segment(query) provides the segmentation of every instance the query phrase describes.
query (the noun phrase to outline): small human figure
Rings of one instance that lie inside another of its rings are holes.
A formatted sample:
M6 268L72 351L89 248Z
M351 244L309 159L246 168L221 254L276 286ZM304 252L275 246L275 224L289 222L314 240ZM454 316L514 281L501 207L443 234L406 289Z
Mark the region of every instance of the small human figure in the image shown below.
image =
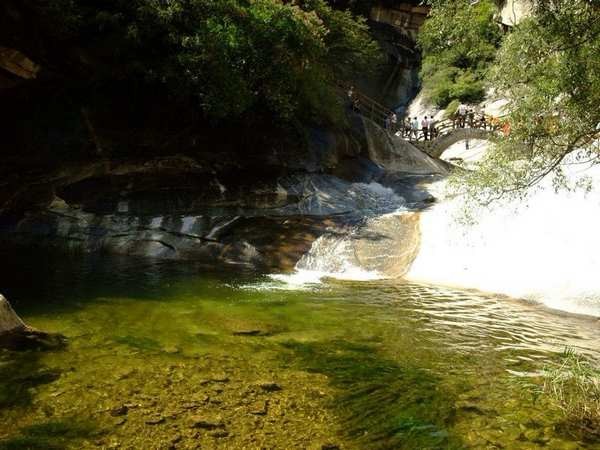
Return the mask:
M459 123L459 127L463 128L465 127L467 110L467 106L461 103L458 108L457 112L458 112Z
M480 128L482 128L484 130L488 129L487 128L487 120L485 115L486 114L482 112L480 118L479 125L480 123Z
M410 140L411 128L411 122L410 117L406 117L404 121L404 137L409 138Z
M467 114L468 118L469 127L471 128L475 127L474 126L475 113L473 109L469 109Z
M429 128L429 122L427 118L427 116L424 116L421 122L421 127L423 135L425 141L427 141L429 137L429 132L428 134Z
M397 123L398 121L397 116L393 111L390 116L390 130L392 134L395 134L397 131Z
M347 92L348 100L349 100L350 108L355 112L359 112L360 109L359 100L355 93L354 86L350 86L350 87Z
M413 136L415 140L418 140L418 135L419 125L418 118L416 117L414 117L411 123L411 136Z
M432 115L429 120L429 135L431 140L432 140L437 137L436 123L434 119L434 116Z

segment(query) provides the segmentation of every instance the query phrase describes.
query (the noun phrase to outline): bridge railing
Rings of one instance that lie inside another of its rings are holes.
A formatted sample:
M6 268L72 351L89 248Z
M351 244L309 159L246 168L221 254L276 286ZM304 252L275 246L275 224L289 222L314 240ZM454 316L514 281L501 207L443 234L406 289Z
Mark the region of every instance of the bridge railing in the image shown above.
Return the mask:
M456 114L453 117L442 120L435 123L434 134L433 138L428 134L428 140L420 127L416 132L410 129L404 121L400 118L391 133L402 139L412 142L420 142L424 143L429 141L434 140L449 134L456 129L482 129L494 132L502 128L502 119L488 115L483 115L484 121L481 115L470 120L468 117L461 120ZM352 87L352 94L349 100L352 104L353 109L357 112L384 127L388 118L394 113L394 111ZM341 84L337 87L342 91L344 96L348 96L350 86ZM399 136L396 131L400 132Z
M477 129L488 130L492 132L498 131L501 127L500 119L488 115L484 115L485 121L481 121L481 116L471 121L466 118L463 126L457 117L445 119L441 121L436 122L434 126L434 135L433 137L429 135L430 130L428 130L428 139L425 139L425 135L421 129L418 129L416 133L411 129L405 126L401 127L399 137L412 142L426 142L434 140L447 135L458 129Z
M357 112L384 127L387 118L394 112L391 109L387 107L352 87L352 96L348 99L352 104L353 109ZM339 89L343 91L344 95L348 97L348 93L351 86L339 85Z

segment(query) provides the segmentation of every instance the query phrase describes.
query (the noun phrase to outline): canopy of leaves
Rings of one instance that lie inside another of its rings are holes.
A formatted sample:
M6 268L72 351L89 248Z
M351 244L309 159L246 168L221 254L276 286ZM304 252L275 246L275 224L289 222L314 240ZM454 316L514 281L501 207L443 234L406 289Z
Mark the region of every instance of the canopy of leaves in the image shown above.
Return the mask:
M433 0L430 16L421 29L418 39L418 43L423 53L421 76L425 93L437 106L444 107L456 99L466 102L476 102L482 100L485 94L484 81L488 68L493 61L501 39L501 33L494 19L496 8L492 0L482 0L474 4L469 0Z
M505 119L510 129L509 135L501 139L476 171L468 174L466 186L473 196L485 203L509 194L523 196L545 176L552 174L555 188L572 188L582 181L564 176L565 162L582 165L599 163L600 110L600 2L587 0L538 0L532 17L520 24L507 38L499 53L497 62L491 75L491 81L500 94L509 100L509 114ZM461 185L466 181L461 177Z
M350 71L367 69L373 66L378 50L364 19L355 17L348 11L334 10L323 0L300 0L291 2L278 0L37 0L32 2L37 13L43 17L48 34L59 40L82 43L96 57L95 76L101 83L120 79L135 80L144 85L166 87L173 95L193 100L208 117L220 119L244 114L257 110L266 111L283 120L310 118L333 120L340 111L336 106L334 85L336 80L347 77Z

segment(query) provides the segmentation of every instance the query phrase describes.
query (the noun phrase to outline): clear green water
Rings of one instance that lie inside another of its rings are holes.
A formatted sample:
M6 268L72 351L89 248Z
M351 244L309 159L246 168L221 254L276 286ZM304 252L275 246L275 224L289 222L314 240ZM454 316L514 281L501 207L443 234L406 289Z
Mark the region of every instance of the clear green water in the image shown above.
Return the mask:
M0 449L27 448L108 448L153 449L182 448L267 449L339 448L346 449L454 449L466 448L551 449L600 448L598 443L578 441L562 423L560 412L543 397L536 397L529 385L541 382L538 373L568 345L596 361L600 359L600 329L596 320L558 315L518 301L467 291L389 281L359 283L331 281L306 290L289 290L257 274L212 273L185 263L159 263L115 258L12 253L0 255L11 264L2 271L0 289L26 321L40 329L62 333L70 339L66 349L50 352L0 353Z

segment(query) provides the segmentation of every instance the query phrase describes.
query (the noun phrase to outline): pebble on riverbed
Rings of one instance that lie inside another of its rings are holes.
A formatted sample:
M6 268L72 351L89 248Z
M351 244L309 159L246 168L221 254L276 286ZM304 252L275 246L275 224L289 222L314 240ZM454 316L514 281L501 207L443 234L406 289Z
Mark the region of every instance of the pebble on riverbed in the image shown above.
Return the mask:
M211 430L220 428L224 428L225 426L221 418L209 418L202 416L193 416L191 419L191 428L198 428Z
M261 389L267 392L272 392L281 391L282 387L278 384L274 382L264 382L259 385Z

